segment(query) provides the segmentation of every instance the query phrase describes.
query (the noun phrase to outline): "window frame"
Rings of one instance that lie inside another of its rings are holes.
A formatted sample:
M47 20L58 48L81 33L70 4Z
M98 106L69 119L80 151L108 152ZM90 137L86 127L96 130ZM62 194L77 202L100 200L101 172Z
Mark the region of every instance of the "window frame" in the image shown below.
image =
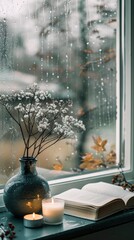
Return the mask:
M117 70L118 68L117 75L118 83L117 90L120 94L120 98L117 101L117 109L120 113L117 120L117 126L119 130L117 138L120 144L118 144L119 154L118 158L123 162L125 157L125 166L123 170L128 181L133 181L134 175L134 166L133 162L134 152L133 146L134 140L134 131L133 133L134 125L134 110L132 107L132 103L134 100L133 92L134 88L134 80L133 82L134 72L133 64L134 60L134 49L132 49L134 40L134 32L132 27L134 22L134 17L132 11L134 4L133 0L118 0L119 8L119 22L121 23L118 32L118 36L119 40L117 46ZM102 181L111 182L113 176L119 172L118 168L113 168L115 169L110 169L103 171L91 173L83 175L76 176L49 181L50 188L52 192L52 194L56 194L66 190L72 187L80 188L84 185L90 182L95 182Z

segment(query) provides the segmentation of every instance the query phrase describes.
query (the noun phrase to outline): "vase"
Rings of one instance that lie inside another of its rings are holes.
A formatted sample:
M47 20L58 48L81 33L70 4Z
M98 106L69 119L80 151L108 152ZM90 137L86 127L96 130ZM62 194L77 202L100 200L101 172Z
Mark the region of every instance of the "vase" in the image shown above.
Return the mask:
M37 213L41 211L42 207L42 199L45 198L50 198L51 196L50 189L48 183L42 176L38 175L37 171L36 170L36 159L32 157L23 157L19 159L21 164L20 172L16 175L9 179L5 186L4 190L4 194L3 197L5 205L8 211L12 213L14 216L18 217L22 217L26 214L33 213L33 212Z

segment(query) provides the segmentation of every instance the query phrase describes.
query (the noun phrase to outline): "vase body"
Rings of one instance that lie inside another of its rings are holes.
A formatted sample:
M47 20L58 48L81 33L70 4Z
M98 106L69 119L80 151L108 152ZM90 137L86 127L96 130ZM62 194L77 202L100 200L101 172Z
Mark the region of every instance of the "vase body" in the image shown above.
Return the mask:
M5 205L9 212L11 212L14 216L18 217L22 217L27 214L35 212L36 213L40 212L42 208L42 199L45 198L49 198L51 197L50 190L48 183L43 177L37 174L36 167L36 159L31 157L22 157L20 160L21 166L20 173L19 173L11 178L6 184L4 190L4 194L3 198L5 203Z

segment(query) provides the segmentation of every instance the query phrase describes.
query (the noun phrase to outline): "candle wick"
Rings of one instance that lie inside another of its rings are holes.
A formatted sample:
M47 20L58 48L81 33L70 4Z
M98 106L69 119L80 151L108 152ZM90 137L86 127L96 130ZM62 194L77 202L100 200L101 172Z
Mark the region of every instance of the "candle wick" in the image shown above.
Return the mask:
M35 220L35 213L33 213L33 220Z

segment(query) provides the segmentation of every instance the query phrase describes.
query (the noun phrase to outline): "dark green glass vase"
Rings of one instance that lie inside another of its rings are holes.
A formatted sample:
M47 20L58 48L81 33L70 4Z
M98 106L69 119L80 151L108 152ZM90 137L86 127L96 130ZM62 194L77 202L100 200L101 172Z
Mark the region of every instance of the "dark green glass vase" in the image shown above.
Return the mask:
M33 212L37 213L41 211L42 205L42 199L45 198L50 198L51 194L50 193L50 189L48 183L42 176L38 175L37 171L36 170L36 159L31 157L22 157L20 160L21 165L21 169L19 173L11 178L6 184L4 190L4 200L7 210L17 217L22 217L26 214L33 213Z

